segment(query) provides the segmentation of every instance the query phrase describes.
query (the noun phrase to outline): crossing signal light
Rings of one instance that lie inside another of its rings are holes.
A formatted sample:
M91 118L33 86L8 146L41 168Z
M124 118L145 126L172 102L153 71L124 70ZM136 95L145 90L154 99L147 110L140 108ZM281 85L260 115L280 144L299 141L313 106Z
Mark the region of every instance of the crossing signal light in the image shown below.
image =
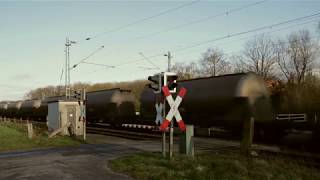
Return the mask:
M169 92L174 93L176 93L177 83L177 81L178 77L176 73L169 72L165 72L164 75L164 85L168 87L169 91Z
M73 97L78 100L81 101L85 101L86 99L86 93L85 89L81 89L83 90L74 90L73 93Z
M80 100L82 97L82 92L80 91L75 90L74 93L73 97L76 99Z
M152 76L147 77L149 78L147 79L152 82L152 83L147 86L152 89L153 89L155 93L161 93L162 83L163 85L162 80L162 75L160 74L156 74Z
M152 82L152 83L147 86L152 89L153 89L155 93L160 93L162 92L162 88L163 86L167 86L169 88L169 92L174 93L176 92L177 82L178 77L176 73L170 72L162 72L148 77L148 80Z

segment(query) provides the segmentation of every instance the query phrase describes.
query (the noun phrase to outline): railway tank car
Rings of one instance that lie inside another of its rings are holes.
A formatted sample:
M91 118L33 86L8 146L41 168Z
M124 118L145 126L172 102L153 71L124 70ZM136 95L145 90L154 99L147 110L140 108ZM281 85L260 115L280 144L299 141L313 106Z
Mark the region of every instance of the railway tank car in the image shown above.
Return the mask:
M6 117L12 118L16 118L19 117L19 113L22 103L22 101L11 101L13 102L8 102L8 104L6 112Z
M118 88L113 89L109 89L96 91L92 91L87 93L86 111L87 121L90 122L99 122L108 123L114 126L121 126L122 123L129 122L134 122L136 118L135 111L135 98L130 90L125 90ZM47 118L48 110L48 103L54 101L61 100L65 100L65 96L56 96L52 97L47 97L41 100L29 100L14 102L0 102L0 112L2 116L12 118L21 118L25 120L41 121L45 122ZM72 96L71 99L76 100Z
M21 106L17 111L17 112L14 117L17 118L21 118L25 120L30 120L35 121L46 122L48 111L48 102L52 101L65 99L65 96L56 96L52 97L49 97L42 99L25 100L21 102Z
M7 112L8 104L7 102L0 102L0 116L5 116L6 110Z
M118 88L113 89L89 92L87 95L87 103L86 108L87 106L86 114L88 118L88 122L102 122L109 123L114 126L122 125L122 123L135 121L135 98L133 94L132 94L130 90L125 90Z
M42 113L41 113L43 109L41 108L42 102L43 101L39 100L33 99L35 100L28 100L22 101L21 107L19 111L19 114L20 118L29 120L40 121L43 119L43 115L41 116Z
M181 114L185 123L194 125L198 127L210 127L214 126L223 127L236 132L242 129L242 125L243 121L253 116L255 120L255 129L273 131L278 131L274 125L274 119L275 115L273 111L269 97L268 91L264 82L260 77L253 73L239 73L237 74L233 74L204 78L200 78L189 80L179 81L178 83L177 92L182 87L186 88L187 92L179 108ZM145 122L147 120L152 123L155 119L156 115L155 104L158 98L154 93L152 89L146 88L141 95L141 108L140 106L141 119ZM281 128L281 124L276 126Z

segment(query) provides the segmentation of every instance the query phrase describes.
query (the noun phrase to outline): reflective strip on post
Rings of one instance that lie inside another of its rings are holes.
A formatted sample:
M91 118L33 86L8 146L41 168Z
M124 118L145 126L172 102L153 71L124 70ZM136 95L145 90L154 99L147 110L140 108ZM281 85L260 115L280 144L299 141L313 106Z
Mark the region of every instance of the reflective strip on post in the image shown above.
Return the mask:
M161 132L162 131L165 131L168 127L170 123L170 121L166 119L165 119L160 127Z

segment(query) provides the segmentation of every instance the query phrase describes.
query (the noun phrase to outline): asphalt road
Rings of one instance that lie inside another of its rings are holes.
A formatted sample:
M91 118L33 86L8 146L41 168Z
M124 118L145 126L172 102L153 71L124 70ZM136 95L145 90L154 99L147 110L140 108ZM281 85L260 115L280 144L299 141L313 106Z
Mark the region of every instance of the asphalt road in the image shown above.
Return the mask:
M161 139L157 140L142 141L126 139L116 137L99 135L92 134L88 134L88 142L91 144L85 144L75 147L71 147L47 149L27 151L20 151L0 153L0 179L10 179L43 180L41 179L52 180L59 179L74 180L91 179L98 180L103 179L122 180L133 179L125 175L116 173L111 171L108 166L109 161L121 156L144 151L161 151ZM239 142L235 141L229 141L210 138L194 138L195 149L195 153L198 153L215 150L225 151L231 148L237 151L239 148ZM178 145L176 140L174 150L178 152Z
M37 150L24 152L4 153L0 153L0 179L15 179L40 180L44 179L49 180L57 179L62 180L85 179L93 179L97 180L102 179L122 180L131 179L130 177L112 172L108 167L108 160L110 160L123 155L140 151L123 145L107 144L101 145L82 145L79 147L59 148L44 150Z
M103 179L122 180L133 179L125 175L116 173L111 171L108 166L108 161L124 155L144 151L161 151L161 140L140 141L120 138L116 137L88 134L88 142L91 144L85 144L75 147L58 148L23 151L19 151L0 153L0 179L9 179L44 180L42 179L51 180L59 179L64 180L83 180L92 179L96 180ZM175 143L175 151L178 151L178 145Z

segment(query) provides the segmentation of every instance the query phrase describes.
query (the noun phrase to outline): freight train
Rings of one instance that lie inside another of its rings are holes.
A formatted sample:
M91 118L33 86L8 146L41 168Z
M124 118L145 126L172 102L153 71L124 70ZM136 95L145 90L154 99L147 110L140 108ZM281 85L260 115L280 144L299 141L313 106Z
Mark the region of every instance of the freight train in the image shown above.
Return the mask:
M284 133L285 124L275 120L276 114L272 107L272 104L269 93L263 80L258 76L252 73L240 73L204 78L200 78L189 80L179 81L177 91L182 87L186 88L187 92L179 109L185 123L189 124L193 124L199 127L221 127L236 133L240 133L244 121L250 118L254 118L255 124L255 130L260 134L270 134L279 136ZM154 105L156 101L161 99L155 95L151 89L145 89L141 96L141 119L151 119L155 116Z
M276 115L279 113L271 99L267 88L264 81L260 77L253 73L238 73L234 74L180 81L178 83L177 92L182 87L187 88L187 93L182 102L179 110L186 124L192 124L197 127L222 127L235 132L239 132L242 128L243 121L253 117L255 121L255 130L260 134L270 134L278 136L282 136L289 122L277 120ZM124 123L135 123L149 125L155 125L155 118L156 116L155 103L164 100L154 93L152 89L145 87L140 99L140 108L135 108L135 98L130 90L123 90L118 88L91 92L87 92L87 102L86 106L87 116L87 121L90 123L101 122L108 123L114 126L120 126ZM0 116L12 117L39 121L46 121L48 102L66 98L62 96L50 97L40 100L31 100L12 102L0 102ZM135 109L140 109L139 115L135 114Z
M106 122L115 126L125 122L129 119L133 121L135 118L135 98L130 90L123 90L119 88L104 90L88 92L87 95L86 114L90 123L101 122ZM48 103L59 100L66 100L65 96L57 96L53 97L48 97L41 100L27 100L23 101L1 102L0 105L0 116L10 118L16 118L20 119L37 121L41 121L45 122L47 118L48 110Z

